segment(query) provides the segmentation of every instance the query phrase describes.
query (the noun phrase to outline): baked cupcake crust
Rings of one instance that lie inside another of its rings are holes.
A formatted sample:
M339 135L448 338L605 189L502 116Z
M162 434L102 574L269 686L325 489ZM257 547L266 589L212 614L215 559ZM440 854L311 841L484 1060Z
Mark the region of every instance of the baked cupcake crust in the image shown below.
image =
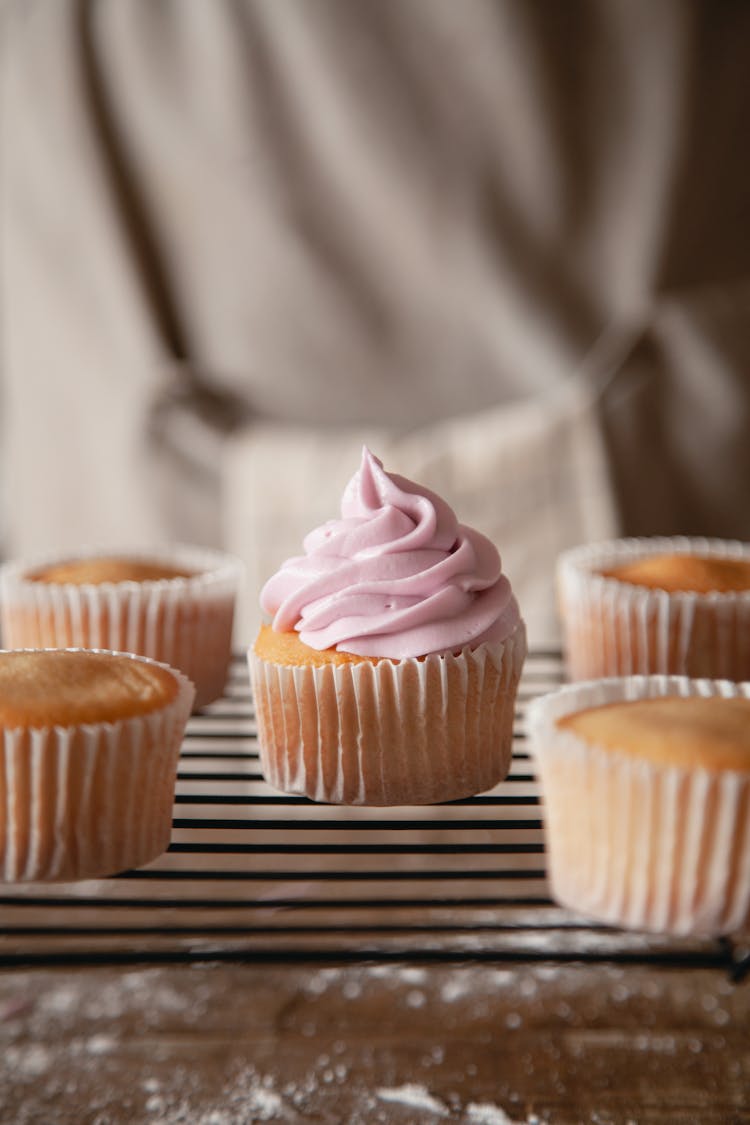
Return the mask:
M177 696L179 689L177 678L168 669L123 655L89 652L43 650L0 652L0 724L6 728L64 726L117 721L147 714L169 705Z
M750 561L741 559L721 558L695 554L673 553L660 553L635 558L599 572L603 577L646 588L663 590L668 593L691 592L703 594L738 592L750 590Z
M128 558L114 555L89 558L76 558L45 566L28 572L25 577L28 581L55 584L98 585L109 583L162 581L194 577L196 571L146 559Z
M661 765L718 770L750 770L750 699L665 696L661 698L623 701L585 709L560 718L557 722L558 728L576 735L593 745Z
M360 656L335 649L316 650L304 643L296 632L275 630L270 624L262 624L253 647L256 655L261 659L270 663L286 667L323 667L328 665L339 666L351 664L376 663L377 658Z

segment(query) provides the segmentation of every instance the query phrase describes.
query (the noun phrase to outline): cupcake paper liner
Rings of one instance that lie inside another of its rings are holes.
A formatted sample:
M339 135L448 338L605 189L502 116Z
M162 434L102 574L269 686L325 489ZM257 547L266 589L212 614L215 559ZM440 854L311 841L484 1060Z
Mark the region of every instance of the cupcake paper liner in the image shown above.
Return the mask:
M669 593L602 576L599 571L654 554L696 554L706 557L750 560L750 546L735 541L677 538L623 539L585 546L564 553L560 558L557 571L559 599L568 669L571 679L586 679L602 676L641 674L668 674L750 681L750 591L700 594L689 592Z
M336 665L287 667L262 660L251 649L249 659L258 723L262 768L267 781L278 789L328 803L381 806L425 804L455 799L489 789L506 776L511 760L515 695L526 651L525 629L522 622L508 641L467 648L457 655Z
M633 677L574 685L532 702L529 709L530 749L536 761L544 798L549 874L553 896L565 906L605 922L629 928L681 935L717 936L745 930L750 922L750 771L715 771L659 765L590 744L570 731L557 729L556 720L573 712L618 701L670 695L750 697L750 685L667 676Z
M168 667L179 683L179 692L170 704L152 713L113 722L39 728L3 729L0 733L0 877L6 881L57 881L101 877L149 862L164 852L170 843L176 771L184 731L193 700L194 688L182 673Z
M234 604L243 566L239 561L218 552L181 547L166 551L105 550L78 552L78 557L116 556L124 558L143 559L196 571L191 577L151 581L90 584L32 582L25 576L61 559L61 555L6 565L0 572L3 642L6 648L85 647L137 653L180 669L196 686L195 707L201 707L221 695L226 679L231 653Z

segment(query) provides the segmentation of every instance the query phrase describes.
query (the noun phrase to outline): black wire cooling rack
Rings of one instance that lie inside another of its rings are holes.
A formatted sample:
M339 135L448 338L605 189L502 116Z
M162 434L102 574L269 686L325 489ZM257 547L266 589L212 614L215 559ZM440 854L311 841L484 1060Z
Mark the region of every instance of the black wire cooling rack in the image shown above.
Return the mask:
M327 806L280 794L266 785L260 772L254 711L244 656L234 657L225 696L189 721L179 768L172 843L167 853L149 866L111 879L68 884L0 885L0 965L111 962L218 960L374 960L623 961L724 966L738 976L741 965L728 942L681 940L629 933L593 924L552 904L546 880L540 798L525 744L525 709L530 699L559 685L563 668L559 652L535 650L528 657L519 693L512 768L508 779L487 794L436 806L380 809Z

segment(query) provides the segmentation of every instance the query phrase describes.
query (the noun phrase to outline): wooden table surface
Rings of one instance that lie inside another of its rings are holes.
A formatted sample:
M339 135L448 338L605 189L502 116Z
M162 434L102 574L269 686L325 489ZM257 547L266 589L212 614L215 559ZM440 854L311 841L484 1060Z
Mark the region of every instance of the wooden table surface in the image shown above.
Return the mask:
M264 1121L346 1123L462 1122L466 1125L505 1125L509 1122L612 1125L666 1123L733 1125L750 1121L750 983L733 984L723 970L710 968L537 964L528 966L383 964L290 966L197 963L163 966L12 969L0 973L0 1122L20 1125L109 1125L146 1122L152 1125L238 1125Z

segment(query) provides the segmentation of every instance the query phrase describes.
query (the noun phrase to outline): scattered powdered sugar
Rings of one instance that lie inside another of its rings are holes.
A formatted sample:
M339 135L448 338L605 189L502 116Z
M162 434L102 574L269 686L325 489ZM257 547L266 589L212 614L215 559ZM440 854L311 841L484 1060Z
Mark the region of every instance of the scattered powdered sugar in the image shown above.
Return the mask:
M80 991L72 985L62 985L41 996L38 1001L39 1008L57 1016L75 1012L80 1001Z
M86 1049L90 1055L101 1055L109 1053L115 1049L118 1044L118 1040L114 1037L102 1034L90 1036L86 1042Z
M490 1103L470 1103L466 1109L466 1117L467 1125L522 1125L522 1123L511 1119L502 1108Z
M258 1086L251 1089L248 1094L243 1107L243 1113L252 1114L252 1119L260 1121L266 1121L284 1117L289 1118L291 1114L282 1097L273 1090ZM216 1125L225 1125L223 1121ZM206 1125L214 1125L207 1121Z
M429 1092L424 1086L410 1083L399 1087L381 1088L376 1091L378 1098L382 1101L399 1104L427 1112L439 1117L446 1117L451 1114L446 1104ZM465 1125L524 1125L524 1123L510 1118L502 1108L492 1103L469 1103L466 1107L464 1117Z
M234 1075L223 1087L216 1104L199 1110L190 1096L184 1098L167 1092L157 1093L160 1084L149 1079L147 1088L153 1091L146 1101L145 1108L150 1115L147 1125L244 1125L271 1121L292 1123L300 1120L297 1110L278 1092L273 1087L273 1080L270 1075L261 1075L251 1066L247 1066Z
M383 1101L400 1104L423 1110L442 1117L448 1116L449 1110L443 1102L434 1096L422 1085L409 1083L399 1087L387 1088L381 1088L376 1091L378 1098Z
M197 1125L244 1125L248 1122L287 1121L298 1121L298 1114L273 1087L273 1081L270 1075L260 1076L253 1067L247 1067L226 1084L222 1092L221 1103L222 1108L208 1111L198 1119Z
M424 984L427 980L427 974L424 968L404 966L406 967L399 967L398 975L400 980L406 983L417 985Z
M8 1046L3 1051L3 1061L9 1071L13 1071L28 1078L39 1077L48 1071L54 1060L54 1053L42 1045L34 1045L26 1047Z
M461 998L469 994L472 990L472 983L470 978L465 974L461 975L457 975L448 979L443 985L441 989L441 999L446 1003L452 1003Z

